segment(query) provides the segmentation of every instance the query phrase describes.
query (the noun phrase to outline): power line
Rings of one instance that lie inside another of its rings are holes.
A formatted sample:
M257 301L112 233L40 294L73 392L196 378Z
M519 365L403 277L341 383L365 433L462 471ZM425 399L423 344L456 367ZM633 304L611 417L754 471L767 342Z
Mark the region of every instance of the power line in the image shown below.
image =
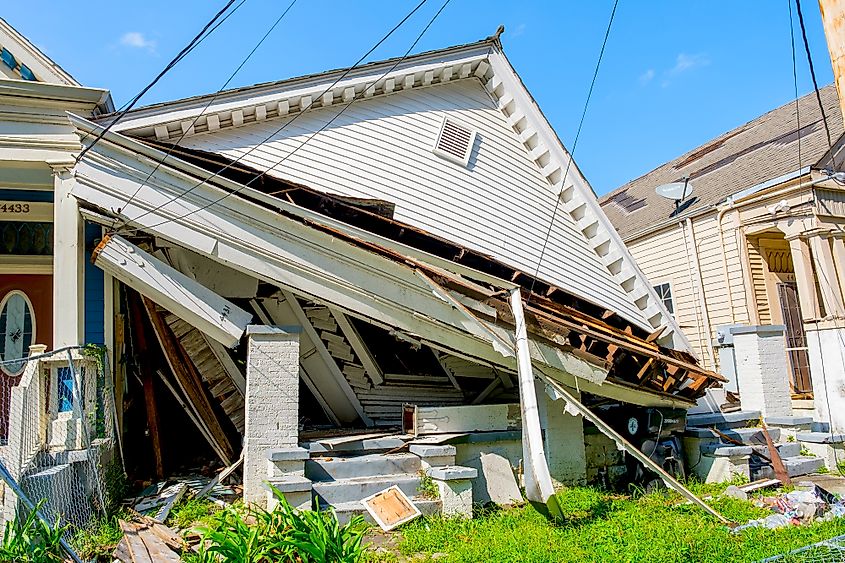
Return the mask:
M559 207L562 193L566 185L566 180L572 164L577 146L601 65L617 9L619 0L615 0L613 5L596 64L576 133L562 180L561 189L557 195L552 215L541 249L529 292L528 299L530 301L534 288L551 234Z
M834 169L836 165L832 144L832 139L826 115L820 95L820 92L814 69L811 53L806 31L800 0L795 0L799 22L810 73L814 87L815 94L822 118L827 139L831 152L831 158Z
M183 127L182 133L176 141L170 147L162 158L158 161L153 169L138 187L123 206L124 209L131 203L140 191L157 171L167 158L169 157L191 129L195 126L200 118L228 86L235 77L246 64L292 8L296 4L297 0L292 0L291 2L257 43L222 85L209 100L187 128ZM112 228L116 225L117 219L115 219Z
M147 228L154 228L170 222L183 219L195 213L206 209L230 196L238 193L275 168L299 150L330 125L350 106L362 96L363 92L351 100L333 117L324 125L303 141L292 151L268 169L256 175L242 186L237 189L190 212L174 219L168 219ZM216 177L239 162L255 150L269 141L288 126L292 124L305 113L304 109L289 121L285 123L241 155L236 159L228 163L212 175L204 179L178 195L159 205L139 215L131 220L136 222L142 218L161 209L173 202L184 197L189 193ZM370 49L320 94L320 98L332 89L383 43L428 1L422 0L412 10ZM446 0L418 36L406 53L381 76L373 83L376 83L393 70L405 59L448 4L452 0ZM128 218L124 222L124 226L129 222ZM136 228L128 232L140 230Z
M97 136L90 145L84 147L76 159L78 163L84 155L124 116L159 80L198 45L215 22L222 17L225 12L234 4L235 0L227 0L227 2L202 29L191 41L188 45L183 48L157 76L134 97L131 101ZM243 4L243 0L239 6Z

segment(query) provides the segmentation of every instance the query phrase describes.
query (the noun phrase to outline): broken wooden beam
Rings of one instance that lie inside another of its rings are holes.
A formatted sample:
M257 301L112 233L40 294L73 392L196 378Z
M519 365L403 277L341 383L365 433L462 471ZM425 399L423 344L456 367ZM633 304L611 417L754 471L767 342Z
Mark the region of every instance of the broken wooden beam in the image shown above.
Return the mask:
M232 446L223 430L203 387L202 380L190 358L186 354L152 301L144 297L144 304L158 340L171 371L189 406L208 431L206 437L212 448L226 465L231 464L233 453Z
M139 358L139 363L143 388L147 422L152 444L156 478L161 479L164 475L164 469L160 435L158 423L158 412L153 383L152 365L148 358ZM143 322L144 315L140 301L141 297L137 294L129 295L129 302L131 310L131 318L134 328L135 343L138 346L132 349L136 352L147 354L151 351L146 336L146 328Z

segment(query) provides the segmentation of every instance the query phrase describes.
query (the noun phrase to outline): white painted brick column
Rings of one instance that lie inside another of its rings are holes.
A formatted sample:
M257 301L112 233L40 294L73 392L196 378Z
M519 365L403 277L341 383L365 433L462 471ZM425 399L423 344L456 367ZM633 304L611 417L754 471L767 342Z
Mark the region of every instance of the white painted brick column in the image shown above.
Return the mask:
M733 329L737 379L741 403L743 410L759 411L764 418L788 416L792 416L791 393L789 383L789 373L784 334L784 326L779 325L739 327Z
M811 324L804 324L809 354L811 378L814 396L815 422L829 423L834 434L845 434L845 327L838 326L829 320L824 325L821 321L818 326Z
M244 501L250 503L265 503L266 491L264 484L268 477L267 462L267 450L298 446L299 365L299 327L287 327L251 325L247 327L248 342L246 383L244 451Z
M577 485L586 483L586 451L582 417L570 415L564 411L565 404L563 400L555 401L546 392L545 384L536 379L535 386L539 407L540 422L544 433L544 448L549 467L550 476L556 485ZM580 399L580 393L573 389L568 389L576 398Z

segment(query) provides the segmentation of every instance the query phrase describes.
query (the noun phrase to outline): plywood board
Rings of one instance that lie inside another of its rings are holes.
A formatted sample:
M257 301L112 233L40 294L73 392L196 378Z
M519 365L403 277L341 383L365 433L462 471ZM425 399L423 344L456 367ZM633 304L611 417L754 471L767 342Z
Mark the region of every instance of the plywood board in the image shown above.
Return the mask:
M422 514L407 496L395 484L387 489L366 498L361 501L364 506L383 530L388 531L416 518Z

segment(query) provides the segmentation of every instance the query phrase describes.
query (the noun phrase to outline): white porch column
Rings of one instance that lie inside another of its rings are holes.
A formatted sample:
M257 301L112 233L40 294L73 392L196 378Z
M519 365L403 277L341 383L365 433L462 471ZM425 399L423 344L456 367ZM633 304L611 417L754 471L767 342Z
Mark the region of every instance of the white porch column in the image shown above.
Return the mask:
M269 478L268 463L268 450L297 447L298 443L299 367L299 327L284 327L260 325L249 325L247 329L248 341L246 383L244 450L244 473L243 494L245 503L265 503L266 491L264 483Z
M72 180L69 168L56 165L54 169L54 199L53 298L53 344L54 350L63 346L83 344L84 334L84 240L83 223L76 198L70 195Z
M838 318L845 316L845 307L843 307L843 300L834 265L832 250L828 239L817 234L809 238L821 292L824 303L826 316L834 316Z
M821 316L818 298L816 290L809 247L806 241L796 236L787 238L790 247L797 283L802 316L805 321L817 319Z
M786 346L784 336L784 326L780 325L738 327L731 330L734 337L734 348L738 385L743 410L759 411L764 418L792 416L791 396L787 363Z

